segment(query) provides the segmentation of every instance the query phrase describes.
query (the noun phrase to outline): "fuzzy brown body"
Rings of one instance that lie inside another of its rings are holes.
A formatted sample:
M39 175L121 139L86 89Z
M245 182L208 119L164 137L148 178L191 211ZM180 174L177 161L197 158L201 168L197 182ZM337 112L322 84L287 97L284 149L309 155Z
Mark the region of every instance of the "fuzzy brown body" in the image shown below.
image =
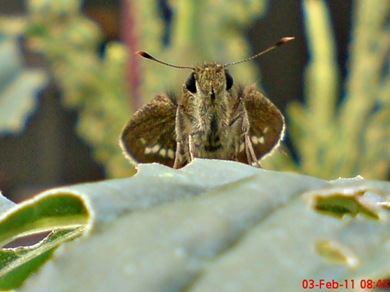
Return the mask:
M197 80L197 89L196 93L192 93L184 85L183 94L178 104L177 121L178 128L176 134L176 140L183 146L184 152L184 160L191 160L197 157L202 158L225 159L231 159L235 160L236 147L243 136L241 131L242 119L236 119L234 123L230 124L236 115L238 118L241 107L241 103L233 94L233 89L229 91L226 90L225 70L221 64L206 63L196 68L195 72ZM177 161L180 166L185 161Z
M122 133L120 143L127 157L134 163L158 162L172 167L179 168L189 163L195 158L204 158L234 160L253 165L260 166L259 160L276 148L283 137L284 127L284 118L278 109L263 95L254 86L234 87L232 78L224 65L216 63L205 63L195 67L183 87L182 94L178 97L165 94L158 95L149 103L138 111L125 127Z

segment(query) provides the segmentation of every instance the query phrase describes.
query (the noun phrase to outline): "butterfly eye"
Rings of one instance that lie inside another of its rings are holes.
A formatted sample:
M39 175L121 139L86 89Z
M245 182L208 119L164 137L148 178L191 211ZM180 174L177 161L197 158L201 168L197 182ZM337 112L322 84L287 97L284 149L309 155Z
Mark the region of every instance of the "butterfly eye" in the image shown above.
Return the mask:
M226 71L225 69L226 83L226 90L230 90L232 88L233 84L233 78L227 69Z
M195 74L193 71L190 76L188 78L185 84L185 85L187 89L188 90L192 93L196 93L197 89L196 88L196 83Z

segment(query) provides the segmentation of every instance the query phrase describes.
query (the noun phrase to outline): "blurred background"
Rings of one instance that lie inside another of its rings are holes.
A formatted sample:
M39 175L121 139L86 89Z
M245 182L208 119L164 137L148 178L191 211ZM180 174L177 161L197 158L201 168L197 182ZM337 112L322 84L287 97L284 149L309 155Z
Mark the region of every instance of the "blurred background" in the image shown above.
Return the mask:
M285 114L287 121L287 136L281 149L263 162L264 168L303 173L327 179L360 175L372 179L389 179L390 153L390 18L390 1L386 0L246 0L142 0L91 1L69 0L1 0L0 5L0 191L14 201L19 201L48 187L129 176L135 173L134 167L124 158L118 145L118 139L122 128L134 112L158 93L171 90L179 93L185 78L182 71L162 66L134 56L135 51L144 50L169 63L190 66L205 60L228 62L243 59L268 47L284 36L295 36L295 40L253 61L228 68L237 83L256 84Z

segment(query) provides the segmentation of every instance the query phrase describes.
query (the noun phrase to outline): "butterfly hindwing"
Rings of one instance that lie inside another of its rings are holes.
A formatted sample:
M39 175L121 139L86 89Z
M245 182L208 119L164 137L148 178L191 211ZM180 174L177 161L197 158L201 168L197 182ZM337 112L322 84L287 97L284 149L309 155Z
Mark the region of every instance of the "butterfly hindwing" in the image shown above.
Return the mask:
M285 124L283 115L281 113L272 102L253 86L246 86L239 93L238 98L242 101L244 109L243 126L244 135L243 140L245 147L240 147L239 152L236 160L251 164L261 160L261 158L271 153L278 146L280 141L283 140Z
M120 139L121 146L127 158L135 164L142 163L148 163L157 162L172 167L174 163L176 150L175 131L175 121L177 106L174 97L164 94L158 94L155 98L134 114L123 130Z

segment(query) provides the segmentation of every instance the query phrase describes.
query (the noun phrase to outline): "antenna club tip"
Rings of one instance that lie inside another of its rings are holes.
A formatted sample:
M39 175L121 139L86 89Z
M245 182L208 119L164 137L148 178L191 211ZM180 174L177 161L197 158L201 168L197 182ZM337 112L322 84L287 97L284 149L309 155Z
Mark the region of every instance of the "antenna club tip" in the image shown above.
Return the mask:
M146 52L144 51L136 51L135 54L148 59L153 59L153 57Z
M284 44L290 41L295 39L295 37L285 37L281 38L277 44L279 46Z

